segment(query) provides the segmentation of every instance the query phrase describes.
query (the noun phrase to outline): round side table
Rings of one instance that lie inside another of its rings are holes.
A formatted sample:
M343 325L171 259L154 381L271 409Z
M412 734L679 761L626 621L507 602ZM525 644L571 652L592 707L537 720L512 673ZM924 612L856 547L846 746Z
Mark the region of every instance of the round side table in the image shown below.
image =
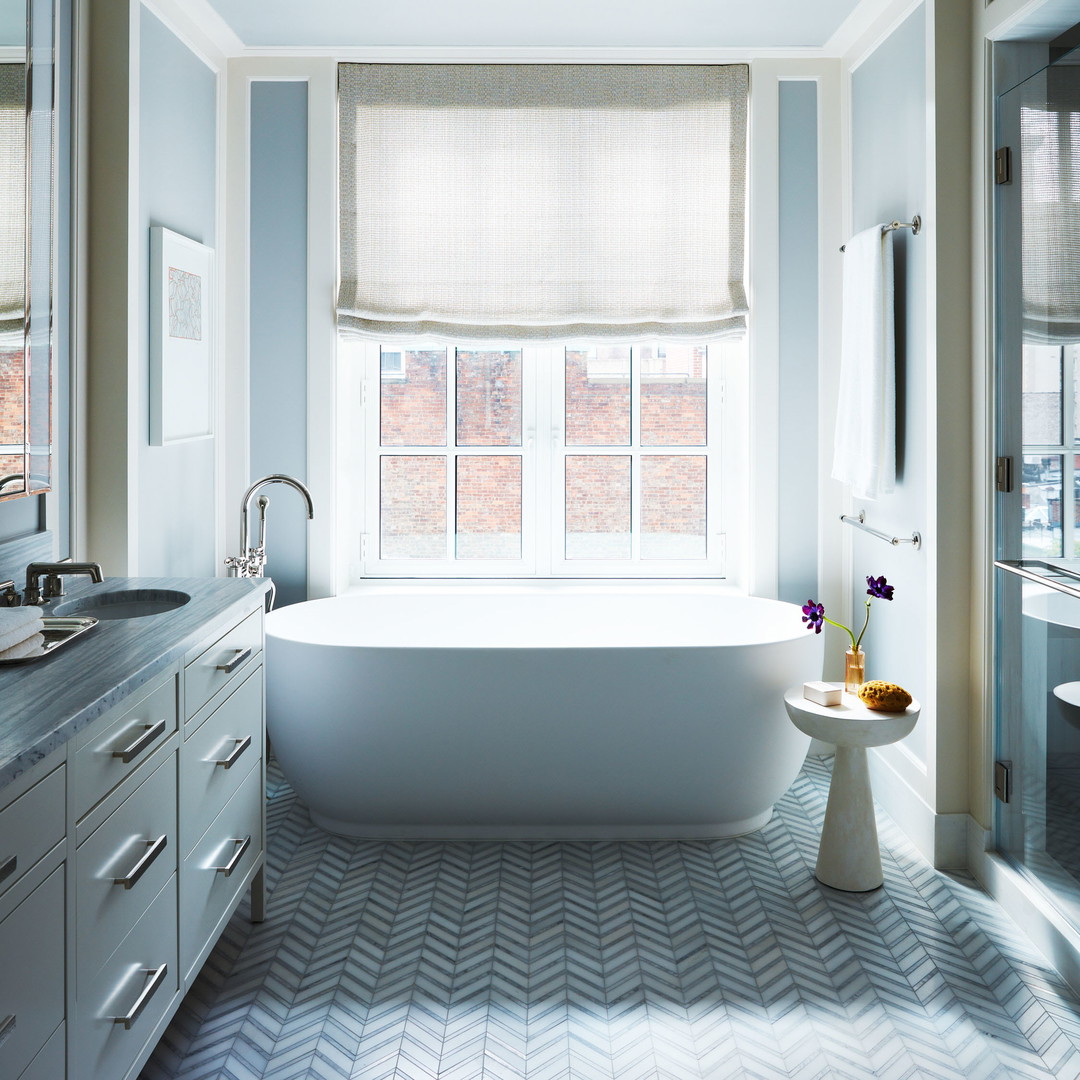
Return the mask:
M883 882L874 809L866 755L866 748L890 744L907 736L913 729L920 713L919 702L913 701L904 712L881 712L867 709L856 696L844 693L840 705L824 706L803 698L802 687L798 685L785 692L784 704L790 719L802 732L837 747L815 873L816 878L824 884L839 890L861 892L879 888Z

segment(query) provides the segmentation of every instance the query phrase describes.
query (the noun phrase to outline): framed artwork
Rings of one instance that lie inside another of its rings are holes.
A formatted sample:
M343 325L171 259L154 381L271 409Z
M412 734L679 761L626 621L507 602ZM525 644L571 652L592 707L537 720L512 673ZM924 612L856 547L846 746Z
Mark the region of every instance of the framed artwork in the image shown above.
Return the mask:
M150 444L157 446L213 437L213 335L212 331L213 249L157 225L150 230L151 257L150 332Z

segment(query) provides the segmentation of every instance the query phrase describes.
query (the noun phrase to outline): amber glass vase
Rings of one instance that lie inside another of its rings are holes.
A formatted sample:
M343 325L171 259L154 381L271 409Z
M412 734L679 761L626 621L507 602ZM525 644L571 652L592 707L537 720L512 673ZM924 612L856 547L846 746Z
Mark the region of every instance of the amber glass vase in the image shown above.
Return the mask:
M860 648L855 650L848 648L845 654L845 671L844 688L845 692L857 695L865 680L865 654Z

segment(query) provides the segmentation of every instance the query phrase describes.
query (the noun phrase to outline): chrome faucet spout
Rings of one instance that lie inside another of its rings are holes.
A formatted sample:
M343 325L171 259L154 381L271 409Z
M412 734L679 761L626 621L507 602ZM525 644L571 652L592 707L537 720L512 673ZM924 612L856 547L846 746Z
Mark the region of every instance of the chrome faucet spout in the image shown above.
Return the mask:
M291 487L298 491L305 500L309 519L314 519L313 501L310 492L304 484L295 478L285 474L271 474L258 480L251 485L243 497L242 502L240 547L242 552L247 552L250 546L249 539L249 511L252 499L256 492L261 488L270 484L281 483ZM265 504L260 508L263 512L263 529L265 520Z

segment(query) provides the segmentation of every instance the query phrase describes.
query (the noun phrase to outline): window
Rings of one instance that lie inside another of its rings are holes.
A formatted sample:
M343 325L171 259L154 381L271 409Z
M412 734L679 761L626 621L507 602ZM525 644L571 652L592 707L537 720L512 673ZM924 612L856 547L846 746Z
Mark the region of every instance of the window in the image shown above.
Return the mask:
M510 345L378 345L342 335L338 350L346 414L358 418L348 434L350 459L357 463L351 520L344 524L355 548L351 577L720 577L724 571L719 479L724 370L744 356L741 338L703 344L580 345L567 347Z

